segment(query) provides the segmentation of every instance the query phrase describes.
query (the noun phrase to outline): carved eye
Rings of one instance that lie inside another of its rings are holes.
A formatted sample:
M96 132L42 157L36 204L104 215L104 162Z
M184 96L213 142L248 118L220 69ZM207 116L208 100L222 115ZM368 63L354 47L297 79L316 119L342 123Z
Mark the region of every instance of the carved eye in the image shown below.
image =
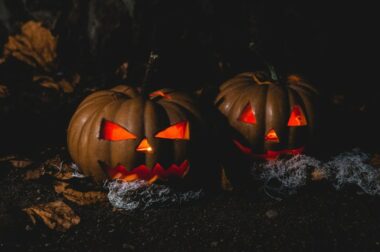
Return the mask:
M115 141L132 139L136 139L137 137L133 134L123 127L113 122L107 120L103 120L101 128L100 138L106 140L111 141Z
M181 122L180 122L170 126L167 128L159 132L154 136L158 138L173 139L178 139L189 140L190 138L189 129L189 125L188 121L183 121Z
M297 105L293 106L291 114L288 122L288 126L303 126L307 125L307 121L305 116L303 112L301 107Z
M256 124L256 119L255 112L252 107L250 103L248 103L243 110L238 120L245 123L250 124Z

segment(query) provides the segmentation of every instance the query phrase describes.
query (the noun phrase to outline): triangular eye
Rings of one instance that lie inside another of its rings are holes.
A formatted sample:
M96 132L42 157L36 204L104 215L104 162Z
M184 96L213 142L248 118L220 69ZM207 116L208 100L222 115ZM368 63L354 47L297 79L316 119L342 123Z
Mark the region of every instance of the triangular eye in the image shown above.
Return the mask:
M288 122L288 126L303 126L307 125L307 121L305 116L303 112L301 107L297 105L294 105Z
M106 140L112 141L125 140L132 139L136 139L136 136L121 126L113 122L107 120L103 120L101 129L100 138Z
M248 103L243 110L238 120L245 123L252 124L256 124L256 119L255 112L252 107L250 103Z
M188 121L183 121L181 122L180 122L170 126L167 128L159 132L154 136L158 138L173 139L180 139L189 140L190 138L189 129L189 125Z

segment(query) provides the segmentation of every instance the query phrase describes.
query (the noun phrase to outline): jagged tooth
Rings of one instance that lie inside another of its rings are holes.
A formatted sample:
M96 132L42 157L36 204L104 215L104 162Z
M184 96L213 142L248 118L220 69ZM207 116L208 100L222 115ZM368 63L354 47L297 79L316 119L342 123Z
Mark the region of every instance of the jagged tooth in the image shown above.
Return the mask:
M161 178L165 177L166 173L165 175L165 171L164 169L160 163L156 163L152 170L152 174L153 176L156 175L161 179Z
M148 180L152 177L151 172L151 170L144 164L142 164L132 170L132 172L136 174L139 178L140 179L144 180Z
M188 160L184 160L180 165L180 170L183 171L187 168L189 164Z

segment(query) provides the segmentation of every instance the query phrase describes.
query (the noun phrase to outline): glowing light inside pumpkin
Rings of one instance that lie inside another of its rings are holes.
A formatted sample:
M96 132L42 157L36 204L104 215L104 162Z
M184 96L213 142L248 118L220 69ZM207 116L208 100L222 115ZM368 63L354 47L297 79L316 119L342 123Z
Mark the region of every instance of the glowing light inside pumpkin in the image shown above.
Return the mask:
M164 93L163 91L160 90L153 92L148 95L152 98L159 97L157 96L169 99L171 99L171 96Z
M295 107L294 105L288 122L288 126L303 126L307 125L306 117L305 116L300 106L296 105Z
M136 136L121 126L117 124L107 120L103 120L100 137L102 139L112 141L125 140L132 139L136 139Z
M150 153L154 151L153 150L151 146L146 138L144 138L137 147L136 150L142 152L146 152Z
M239 118L239 121L250 124L255 124L256 122L255 112L250 104L251 103L248 103L241 114Z
M184 121L177 123L159 132L154 136L158 138L173 139L178 139L189 140L190 138L190 134L189 125L188 121Z
M123 165L119 165L115 167L107 167L107 172L110 178L122 180L128 182L138 180L138 179L147 181L149 183L154 183L158 179L165 181L171 178L182 178L186 176L190 169L190 165L188 161L184 160L181 164L172 164L167 167L163 167L160 163L156 163L152 168L148 168L146 164L142 164L128 171Z
M270 129L265 137L265 141L269 142L273 142L278 143L280 142L278 137L277 134L274 129L271 129L271 131Z

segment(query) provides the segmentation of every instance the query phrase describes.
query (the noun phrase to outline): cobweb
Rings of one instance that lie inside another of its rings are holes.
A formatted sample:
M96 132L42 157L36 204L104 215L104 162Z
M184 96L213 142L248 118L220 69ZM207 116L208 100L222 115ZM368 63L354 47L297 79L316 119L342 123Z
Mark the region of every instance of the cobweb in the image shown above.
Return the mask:
M262 170L261 174L259 175L260 179L264 181L267 188L272 188L271 184L272 185L277 183L278 191L286 191L291 194L295 192L299 187L304 186L307 182L308 174L312 168L319 167L321 166L321 162L314 158L308 156L302 155L296 155L287 160L277 160L269 161L260 165L260 167L253 168L256 169Z
M105 186L109 189L108 198L112 206L116 208L127 210L145 209L151 207L156 207L174 205L180 205L184 203L200 199L203 195L203 190L180 192L176 191L168 186L156 184L149 184L143 181L124 182L119 180L115 180L106 183Z
M258 178L264 182L265 188L281 194L293 194L301 187L307 184L310 179L310 175L314 170L322 174L338 191L348 185L356 185L364 192L371 195L380 195L380 170L370 164L371 155L364 153L357 149L348 152L342 153L325 162L316 159L305 155L296 155L287 160L277 160L253 166L254 174L259 174Z
M380 169L373 167L369 162L371 156L358 150L354 150L354 151L341 154L335 157L330 161L325 164L325 168L331 178L334 178L333 183L334 187L338 190L342 188L347 184L352 184L356 185L362 189L366 193L372 195L380 195Z

